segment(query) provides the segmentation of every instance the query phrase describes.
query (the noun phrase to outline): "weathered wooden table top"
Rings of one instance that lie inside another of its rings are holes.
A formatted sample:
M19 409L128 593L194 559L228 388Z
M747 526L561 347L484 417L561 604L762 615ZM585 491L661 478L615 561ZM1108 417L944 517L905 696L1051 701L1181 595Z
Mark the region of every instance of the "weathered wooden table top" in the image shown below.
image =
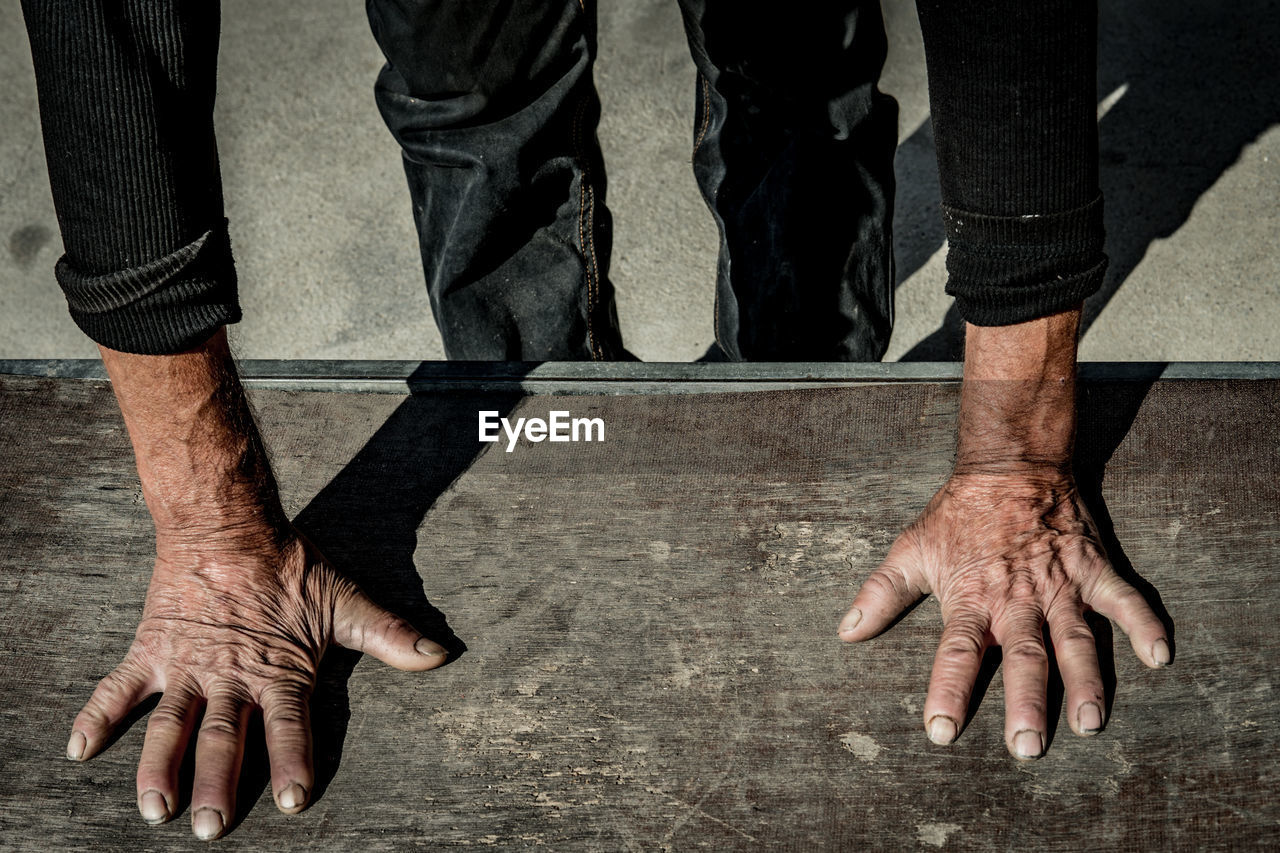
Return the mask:
M1280 844L1280 543L1280 381L1158 382L1085 385L1079 451L1082 480L1120 567L1140 574L1175 625L1175 665L1161 672L1143 668L1120 633L1098 626L1101 659L1114 684L1108 728L1084 741L1059 721L1044 760L1021 765L1004 750L1001 677L991 678L959 743L941 748L926 740L919 717L940 625L930 598L879 639L853 648L836 641L835 624L862 580L950 469L958 386L952 383L880 384L825 390L681 396L547 398L457 393L413 395L252 391L290 510L320 546L376 596L434 630L447 626L466 650L444 669L414 676L344 651L330 655L316 700L319 797L302 816L284 817L272 805L259 742L242 787L240 821L220 848L391 850L487 845L555 850L1239 848ZM164 827L146 827L136 813L133 776L145 725L136 722L105 754L83 765L62 758L72 716L129 645L149 574L153 535L118 412L105 382L0 377L0 849L192 849L188 812ZM476 441L478 409L545 417L552 408L605 420L605 443L520 444L512 453Z

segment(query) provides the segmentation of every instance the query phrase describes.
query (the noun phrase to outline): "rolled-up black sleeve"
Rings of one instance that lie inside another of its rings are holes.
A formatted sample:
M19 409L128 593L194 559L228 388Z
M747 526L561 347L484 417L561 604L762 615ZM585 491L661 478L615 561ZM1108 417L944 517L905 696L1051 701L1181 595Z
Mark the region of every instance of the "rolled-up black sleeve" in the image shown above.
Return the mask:
M992 326L1025 322L1070 308L1099 289L1106 270L1102 199L1099 188L1096 104L1097 4L1095 0L917 0L926 50L930 99L948 247L948 293L954 296L961 316L975 325Z
M236 278L227 231L213 122L220 15L219 2L183 0L23 0L22 6L33 56L49 176L65 250L55 269L74 321L95 341L112 349L143 354L171 354L200 344L222 326L240 320Z

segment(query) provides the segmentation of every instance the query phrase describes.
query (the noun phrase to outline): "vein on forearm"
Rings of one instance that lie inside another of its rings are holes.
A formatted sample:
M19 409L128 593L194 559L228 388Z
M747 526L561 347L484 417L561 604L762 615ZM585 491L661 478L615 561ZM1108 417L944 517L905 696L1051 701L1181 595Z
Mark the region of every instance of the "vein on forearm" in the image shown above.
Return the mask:
M284 518L265 444L256 426L249 401L239 380L223 332L195 350L171 356L137 356L103 349L104 359L132 441L145 496L160 535L236 528L270 530Z

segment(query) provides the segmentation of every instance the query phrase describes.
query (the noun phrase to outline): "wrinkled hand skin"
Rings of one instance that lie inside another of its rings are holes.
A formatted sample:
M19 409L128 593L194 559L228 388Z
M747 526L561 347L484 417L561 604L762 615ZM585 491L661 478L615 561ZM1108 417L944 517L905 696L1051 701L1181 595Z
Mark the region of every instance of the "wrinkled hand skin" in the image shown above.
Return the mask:
M403 670L427 670L444 663L446 652L403 620L373 603L350 581L339 574L305 539L290 529L266 544L262 537L202 536L188 540L158 535L158 557L136 637L122 663L101 681L74 723L67 757L80 760L97 754L134 707L154 693L164 694L150 715L137 775L138 808L148 823L163 823L175 814L179 800L178 773L191 736L196 737L194 782L191 794L192 827L198 838L213 839L224 833L235 815L235 794L250 715L261 709L275 801L286 814L303 810L315 785L308 704L321 659L330 643L365 652Z
M843 641L867 640L887 628L900 613L930 592L940 600L944 624L924 707L924 723L930 739L942 745L953 742L961 730L985 650L994 644L1002 647L1006 710L1005 737L1009 751L1022 761L1041 757L1046 747L1048 659L1041 629L1046 622L1065 690L1065 707L1071 729L1083 737L1095 734L1104 726L1105 701L1094 638L1083 616L1091 609L1117 622L1129 636L1135 653L1149 668L1167 665L1171 659L1165 628L1140 593L1118 576L1106 557L1094 524L1068 471L1053 467L1045 471L954 473L914 523L895 541L882 565L866 579L839 628Z

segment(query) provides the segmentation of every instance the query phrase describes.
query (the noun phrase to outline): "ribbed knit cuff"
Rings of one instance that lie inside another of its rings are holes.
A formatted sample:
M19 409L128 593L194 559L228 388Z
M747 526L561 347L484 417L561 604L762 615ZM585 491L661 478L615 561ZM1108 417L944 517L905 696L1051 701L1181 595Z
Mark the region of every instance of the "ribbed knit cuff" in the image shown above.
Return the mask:
M56 264L55 273L67 299L72 319L92 340L111 349L137 354L164 355L185 351L204 342L222 326L241 320L234 266L225 223L207 232L191 243L166 256L134 268L96 276L82 274L65 256Z
M958 311L965 320L979 326L1000 326L1025 322L1066 310L1096 292L1101 286L1108 263L1103 247L1102 197L1098 196L1093 202L1075 210L1049 215L995 216L965 212L943 204L943 215L948 242L947 267L949 275L946 292L955 297Z

